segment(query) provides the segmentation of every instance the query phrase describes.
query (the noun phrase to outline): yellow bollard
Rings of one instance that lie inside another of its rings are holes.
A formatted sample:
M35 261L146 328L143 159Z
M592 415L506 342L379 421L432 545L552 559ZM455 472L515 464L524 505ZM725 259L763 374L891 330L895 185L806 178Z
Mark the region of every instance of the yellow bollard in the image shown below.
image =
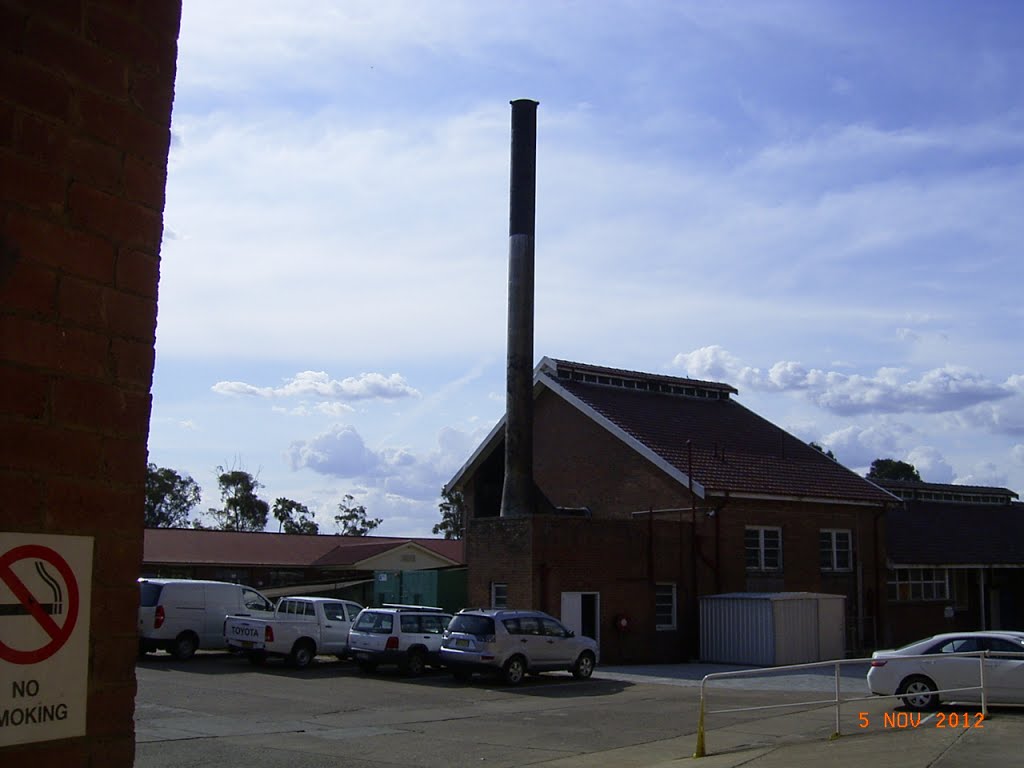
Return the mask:
M705 735L704 728L705 708L703 690L700 700L699 717L697 731L697 740L694 754L693 755L694 758L700 758L706 756L705 747Z

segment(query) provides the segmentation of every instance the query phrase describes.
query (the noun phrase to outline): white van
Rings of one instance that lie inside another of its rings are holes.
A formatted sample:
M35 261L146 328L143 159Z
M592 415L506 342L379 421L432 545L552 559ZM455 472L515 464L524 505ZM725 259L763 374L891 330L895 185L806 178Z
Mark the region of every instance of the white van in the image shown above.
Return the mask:
M226 649L223 631L225 617L230 614L266 618L274 616L274 606L264 595L247 586L225 582L175 579L139 578L140 596L138 626L140 655L163 649L179 660L189 659L198 649Z

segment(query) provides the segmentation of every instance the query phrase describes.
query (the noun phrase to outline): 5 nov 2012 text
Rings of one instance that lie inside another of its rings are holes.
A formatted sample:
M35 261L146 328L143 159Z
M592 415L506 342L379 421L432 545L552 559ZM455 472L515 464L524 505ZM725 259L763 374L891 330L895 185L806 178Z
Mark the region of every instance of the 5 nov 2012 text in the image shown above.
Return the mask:
M906 729L917 728L923 725L939 729L983 729L985 716L982 712L935 712L933 717L922 718L921 712L884 712L881 724L884 729ZM868 712L858 712L858 727L863 729L870 728L874 724Z

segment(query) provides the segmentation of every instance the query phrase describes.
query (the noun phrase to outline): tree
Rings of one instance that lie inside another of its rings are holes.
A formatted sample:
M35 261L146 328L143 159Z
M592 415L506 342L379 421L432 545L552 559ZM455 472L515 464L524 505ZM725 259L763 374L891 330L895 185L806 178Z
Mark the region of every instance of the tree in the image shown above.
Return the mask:
M210 508L208 511L217 523L217 528L221 530L246 531L263 531L267 523L269 510L269 504L258 497L257 491L264 486L249 473L242 470L227 470L219 465L217 469L223 509Z
M287 534L310 534L315 535L319 533L318 525L314 519L313 512L305 505L287 498L276 498L273 507L273 515L279 522L279 530Z
M835 461L835 456L830 449L826 449L822 446L816 442L812 442L808 445L813 448L817 450Z
M354 496L346 494L338 505L340 513L334 517L342 535L365 536L378 527L382 522L380 518L369 519L364 505L354 505Z
M433 527L432 532L436 534L443 534L445 539L454 540L462 539L464 534L464 498L461 492L446 487L441 490L441 501L438 506L441 514L441 521Z
M200 486L189 475L182 475L172 469L160 467L153 463L148 463L145 496L144 523L146 527L162 527L166 528L185 527L189 525L189 513L199 503L201 496Z
M914 466L906 462L888 458L880 458L873 461L866 477L870 479L911 481L921 481L920 474Z

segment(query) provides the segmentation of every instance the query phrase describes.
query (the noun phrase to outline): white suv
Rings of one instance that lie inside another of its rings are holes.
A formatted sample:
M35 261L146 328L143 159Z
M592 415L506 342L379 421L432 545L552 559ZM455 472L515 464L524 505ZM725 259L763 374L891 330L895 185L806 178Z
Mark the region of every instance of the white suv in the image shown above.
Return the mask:
M519 684L527 673L562 670L571 672L578 680L591 677L598 658L597 642L589 637L578 637L554 618L541 611L496 609L466 609L455 615L444 634L441 649L441 661L459 679L466 680L476 671L496 673L509 685Z
M361 611L349 631L349 652L363 672L372 672L381 664L396 664L403 673L413 676L422 674L427 665L440 666L439 651L443 634L453 615L435 607L386 604L380 608L366 608Z

